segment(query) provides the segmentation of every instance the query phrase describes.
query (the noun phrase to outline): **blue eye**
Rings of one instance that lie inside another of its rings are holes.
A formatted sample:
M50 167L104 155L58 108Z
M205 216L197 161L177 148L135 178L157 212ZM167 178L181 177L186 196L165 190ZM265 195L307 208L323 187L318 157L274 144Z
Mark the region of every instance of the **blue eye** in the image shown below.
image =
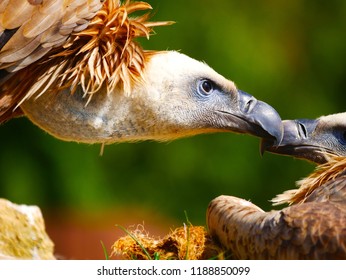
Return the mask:
M213 91L214 90L214 86L212 82L208 80L204 79L204 80L199 81L198 86L198 91L201 95L206 96L210 95Z

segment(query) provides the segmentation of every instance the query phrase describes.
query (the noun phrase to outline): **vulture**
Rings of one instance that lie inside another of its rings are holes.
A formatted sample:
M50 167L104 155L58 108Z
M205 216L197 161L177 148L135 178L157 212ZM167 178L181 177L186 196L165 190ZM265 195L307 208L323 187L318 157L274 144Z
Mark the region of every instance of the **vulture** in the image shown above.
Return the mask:
M152 9L148 3L116 0L2 0L0 4L0 123L4 123L14 117L24 115L33 123L55 137L67 141L108 144L116 142L146 140L164 141L203 133L220 132L228 132L243 133L270 139L277 143L281 140L283 131L280 116L271 106L238 89L234 83L219 74L205 64L176 51L156 51L144 50L135 39L139 37L149 38L154 27L170 25L170 21L152 22L148 12L138 16L138 12Z
M241 259L346 259L346 112L322 117L314 120L303 119L283 121L284 135L281 144L274 146L270 140L264 140L261 146L263 150L304 159L319 164L314 172L307 177L297 182L298 189L287 191L273 199L274 204L288 203L289 205L281 210L274 210L266 212L248 201L230 196L220 196L214 199L210 204L207 211L207 221L210 233L219 242L229 250L232 258Z

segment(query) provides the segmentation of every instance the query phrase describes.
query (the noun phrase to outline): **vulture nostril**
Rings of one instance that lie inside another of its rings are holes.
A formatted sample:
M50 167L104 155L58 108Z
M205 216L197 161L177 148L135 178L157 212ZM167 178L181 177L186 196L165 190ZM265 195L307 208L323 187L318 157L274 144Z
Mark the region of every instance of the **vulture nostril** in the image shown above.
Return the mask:
M299 122L298 123L298 128L299 136L302 138L306 138L308 137L307 132L305 125Z
M250 113L254 107L256 103L256 99L249 99L245 105L244 109L245 113Z

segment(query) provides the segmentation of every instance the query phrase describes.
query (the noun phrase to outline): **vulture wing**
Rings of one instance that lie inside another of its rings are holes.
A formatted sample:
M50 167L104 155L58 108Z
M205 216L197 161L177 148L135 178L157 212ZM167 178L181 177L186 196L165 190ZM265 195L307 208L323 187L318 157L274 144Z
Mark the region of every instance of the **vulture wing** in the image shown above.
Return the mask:
M87 27L90 21L102 6L102 1L98 0L71 0L67 1L63 0L5 0L0 2L0 86L16 72L32 64L43 57L54 48L62 46L73 32L81 31ZM14 116L23 114L20 109L14 110L20 100L24 97L24 93L13 86L9 86L0 90L0 123ZM22 78L12 79L13 83L20 83ZM33 79L33 76L27 78Z
M329 201L314 201L288 207L278 211L265 212L248 201L230 196L219 196L210 203L207 214L207 220L210 234L229 250L232 258L239 259L346 259L346 232L345 228L346 220L346 182L344 177L340 183L338 179L329 186L334 195L337 187L337 199L342 199L343 203L336 203Z
M84 30L88 25L90 21L102 7L102 1L98 0L93 0L89 1L85 0L46 0L42 1L18 0L4 0L0 5L0 65L1 69L5 69L9 72L14 72L26 67L41 58L52 49L63 45L72 33Z

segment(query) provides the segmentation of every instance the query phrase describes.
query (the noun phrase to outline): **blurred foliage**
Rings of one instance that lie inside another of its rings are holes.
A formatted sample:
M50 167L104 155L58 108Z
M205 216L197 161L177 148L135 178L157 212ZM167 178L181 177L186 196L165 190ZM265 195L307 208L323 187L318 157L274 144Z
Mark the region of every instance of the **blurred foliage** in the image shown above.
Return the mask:
M85 211L96 211L111 207L120 207L124 205L139 205L183 221L185 209L192 223L204 224L206 207L211 199L222 194L234 195L250 200L266 210L271 208L269 199L287 189L295 187L295 181L313 171L313 164L266 153L262 159L259 153L259 140L248 136L225 134L203 135L167 143L146 142L105 146L104 156L99 156L100 146L69 143L57 140L36 127L25 118L18 118L7 123L0 128L1 147L0 162L0 196L18 203L36 204L44 208L72 207ZM176 25L156 29L157 35L151 37L149 41L141 40L144 48L178 50L196 59L204 61L224 76L235 81L238 87L275 107L283 119L300 118L312 118L345 110L344 96L346 64L346 2L333 0L327 2L302 0L280 1L269 0L261 1L219 0L215 2L203 0L184 0L166 1L148 1L154 8L154 20L176 20Z

